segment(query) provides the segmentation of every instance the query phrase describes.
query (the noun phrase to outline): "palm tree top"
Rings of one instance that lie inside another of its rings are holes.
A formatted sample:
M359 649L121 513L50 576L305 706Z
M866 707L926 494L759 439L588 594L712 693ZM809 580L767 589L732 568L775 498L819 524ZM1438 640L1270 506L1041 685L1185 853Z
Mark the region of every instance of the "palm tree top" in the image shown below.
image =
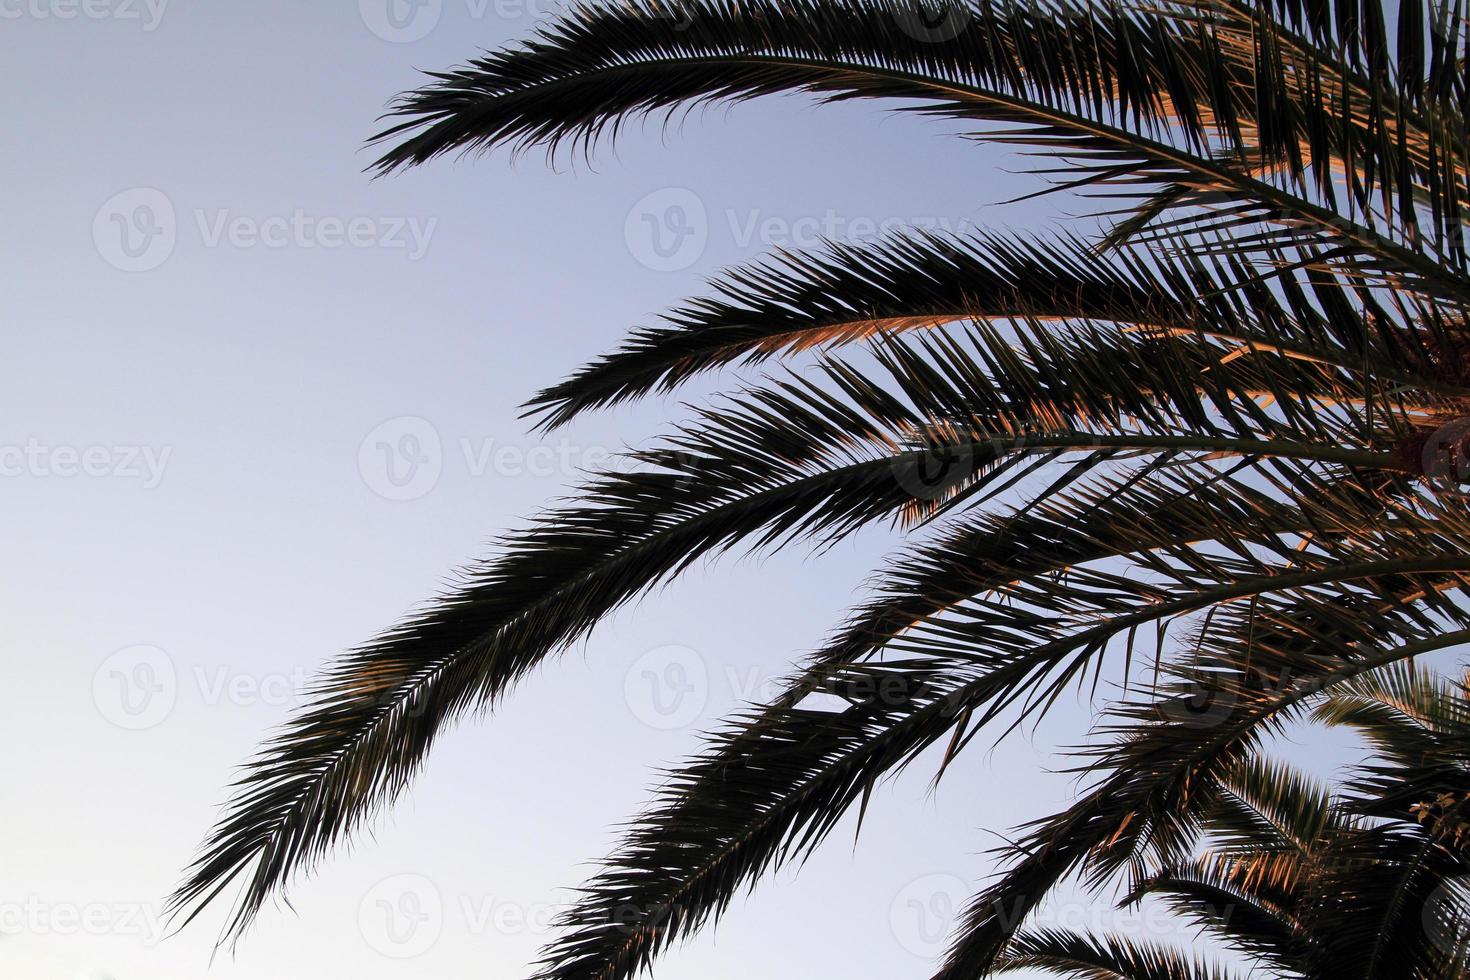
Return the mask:
M1457 2L1404 3L1392 15L1372 0L1100 0L1096 3L896 0L637 0L578 5L524 42L431 77L392 106L375 171L384 175L447 155L495 150L588 153L640 116L791 91L827 100L880 99L895 110L948 118L970 136L1044 155L1055 187L1104 198L1111 217L1102 233L909 234L774 256L724 272L708 291L532 399L526 410L546 428L724 367L754 374L503 542L435 603L332 664L302 711L253 758L172 905L186 922L228 889L239 891L225 934L235 939L296 874L309 870L404 790L444 727L503 698L527 672L696 560L734 549L831 542L878 522L907 534L866 601L770 703L742 712L678 769L585 890L539 968L540 978L626 978L722 912L736 892L820 843L848 812L863 813L875 783L938 744L947 768L979 734L997 738L1075 688L1099 694L1152 659L1156 676L1110 716L1124 737L1089 758L1089 785L1073 807L1029 826L1004 875L976 892L937 979L976 978L1025 947L1015 928L1068 875L1107 881L1146 860L1177 859L1266 735L1398 664L1469 640L1470 517L1461 488L1470 441L1470 287L1463 231L1470 194L1466 19ZM1150 971L1149 950L1074 949ZM782 374L781 364L815 356L817 375ZM843 708L813 710L810 692L836 694Z
M1284 977L1373 976L1459 977L1470 963L1470 934L1460 835L1438 824L1431 813L1439 804L1405 804L1417 794L1462 800L1470 773L1467 687L1410 664L1400 663L1342 684L1322 698L1313 711L1314 722L1353 727L1375 752L1349 768L1343 784L1328 786L1277 760L1253 756L1220 779L1219 791L1201 811L1198 828L1179 858L1148 862L1134 872L1125 907L1150 899L1202 930L1216 953L1231 952L1253 971ZM1085 936L1063 930L1031 928L1014 937L997 965L996 974L1031 968L1064 977L1199 980L1239 976L1212 957L1185 955L1177 946L1110 935Z

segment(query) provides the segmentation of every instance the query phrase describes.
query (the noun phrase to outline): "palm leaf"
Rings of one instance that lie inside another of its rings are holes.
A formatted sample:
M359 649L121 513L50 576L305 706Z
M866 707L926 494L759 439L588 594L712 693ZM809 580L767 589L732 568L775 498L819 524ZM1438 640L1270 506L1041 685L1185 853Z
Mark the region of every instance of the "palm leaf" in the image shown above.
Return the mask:
M996 966L995 973L1037 969L1052 975L1089 980L1227 980L1234 975L1222 968L1177 950L1152 943L1143 943L1116 937L1093 938L1055 930L1041 930L1019 934L1012 942L1011 949Z

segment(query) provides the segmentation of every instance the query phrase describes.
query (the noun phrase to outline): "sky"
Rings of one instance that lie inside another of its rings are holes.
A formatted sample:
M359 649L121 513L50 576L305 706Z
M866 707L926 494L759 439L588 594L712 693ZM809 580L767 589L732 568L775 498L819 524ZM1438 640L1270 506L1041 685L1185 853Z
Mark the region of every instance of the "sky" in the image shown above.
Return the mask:
M1000 204L1037 186L1013 156L957 139L944 125L855 104L824 108L795 96L698 113L675 131L637 126L587 164L549 166L540 155L441 161L398 177L369 180L364 144L389 99L420 77L526 34L556 9L549 0L335 0L318 4L181 0L0 0L0 211L6 218L0 430L0 636L9 679L0 692L5 739L0 847L0 980L146 980L522 976L550 934L549 923L657 781L726 711L760 696L838 622L896 539L879 528L816 558L802 552L705 562L534 673L497 712L446 734L410 791L374 828L303 881L233 950L214 951L221 909L168 936L160 912L254 746L289 714L316 667L395 622L570 483L681 413L679 402L655 400L589 417L550 437L531 434L517 406L734 262L826 237L867 239L890 224L1046 229L1068 220L1065 200ZM776 873L712 929L668 955L657 974L669 980L841 974L854 980L929 976L955 911L992 870L997 835L1063 804L1077 789L1053 749L1085 733L1096 706L1067 700L1038 732L971 750L932 793L922 764L878 793L858 840L848 822L799 873ZM1065 896L1049 910L1050 924L1176 930ZM720 383L708 378L680 397L696 400Z

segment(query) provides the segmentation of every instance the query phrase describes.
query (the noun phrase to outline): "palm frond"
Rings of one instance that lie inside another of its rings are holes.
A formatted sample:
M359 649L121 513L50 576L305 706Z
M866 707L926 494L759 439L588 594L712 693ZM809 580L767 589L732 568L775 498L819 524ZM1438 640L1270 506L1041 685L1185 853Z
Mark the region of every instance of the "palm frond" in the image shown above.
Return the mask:
M568 932L548 951L544 977L625 976L647 962L659 949L719 914L742 886L755 882L766 870L813 849L854 804L867 799L878 780L965 724L965 714L1028 674L1034 662L1021 639L981 663L946 659L931 652L903 661L862 662L918 616L917 599L927 615L975 594L1014 587L1013 581L1041 581L1066 564L1123 553L1244 532L1233 517L1257 514L1262 536L1295 534L1309 518L1230 483L1192 491L1186 482L1158 475L1124 489L1112 483L1011 516L986 518L932 547L934 555L954 559L914 596L835 637L772 705L733 721L698 757L670 774L653 806L639 818L563 924ZM811 709L809 698L818 694L838 697L848 706L839 711ZM1038 628L1043 617L1018 613L1011 620L1015 630Z
M1010 948L992 972L999 974L1022 970L1039 970L1047 974L1086 980L1229 980L1237 975L1218 965L1159 944L1134 941L1119 937L1090 937L1058 930L1038 930L1021 933L1012 940Z
M1314 711L1315 720L1327 724L1350 726L1358 730L1369 740L1377 754L1402 765L1421 764L1444 736L1470 732L1470 709L1461 690L1420 665L1400 664L1390 669L1362 677L1336 688Z
M1337 844L1342 854L1316 882L1317 900L1313 903L1311 927L1319 942L1313 964L1316 975L1368 979L1384 976L1437 977L1445 975L1446 962L1455 958L1455 942L1464 936L1426 934L1426 913L1431 910L1445 883L1464 873L1464 867L1444 845L1413 824L1399 823L1359 829Z
M802 378L775 383L708 410L660 447L633 455L634 472L608 474L583 488L581 502L551 513L506 543L501 557L469 571L459 590L340 663L309 707L252 764L205 852L174 899L175 908L193 907L242 874L248 885L229 930L235 935L294 871L306 867L404 788L440 729L468 711L491 703L544 657L585 634L602 616L706 555L747 539L758 548L796 537L830 541L880 519L921 519L962 501L973 504L1030 461L1082 454L1082 465L1047 491L1057 493L1093 465L1131 453L1300 457L1383 469L1403 465L1395 455L1340 444L1364 441L1352 410L1321 413L1311 402L1339 393L1330 369L1293 359L1271 370L1258 358L1227 359L1213 342L1186 336L1107 335L1087 330L1062 339L1035 328L1023 333L1021 353L991 328L979 325L967 345L938 335L917 345L882 342L875 351L885 384L837 360L826 369L837 394ZM1292 425L1258 408L1250 393L1265 387L1293 406ZM1289 437L1314 432L1329 437L1312 443Z
M1104 258L1077 240L1040 241L983 236L964 238L913 233L866 246L833 244L825 252L787 254L729 271L715 282L716 292L672 312L664 326L636 330L624 346L536 396L527 407L546 427L560 426L591 407L616 403L655 390L671 390L696 373L737 361L752 362L814 347L830 348L874 337L961 321L1023 320L1121 324L1153 334L1185 334L1213 340L1226 351L1251 351L1335 367L1361 389L1363 363L1373 363L1375 382L1455 395L1457 388L1438 385L1421 370L1427 358L1415 329L1380 310L1377 335L1365 331L1363 317L1347 311L1335 285L1318 283L1315 297L1268 290L1240 261L1206 256L1163 261L1127 250ZM1415 324L1431 319L1431 311L1416 311Z
M1129 896L1132 901L1148 896L1159 897L1170 910L1183 919L1204 927L1225 945L1258 960L1268 961L1274 969L1306 974L1311 970L1312 936L1295 915L1253 884L1242 881L1231 862L1198 858L1161 869L1140 882Z
M1401 602L1373 612L1357 603L1349 614L1339 596L1321 597L1306 611L1276 610L1276 640L1258 601L1229 627L1236 639L1217 648L1218 664L1191 679L1175 698L1128 710L1125 741L1095 762L1097 770L1113 773L1064 812L1034 826L1014 850L1017 860L998 883L977 896L965 913L959 934L938 980L952 980L981 973L992 964L1012 930L1062 877L1085 864L1098 881L1132 860L1143 843L1163 862L1182 860L1199 827L1200 816L1216 803L1224 777L1239 768L1266 732L1277 730L1322 689L1393 663L1470 640L1470 628L1446 630L1436 624L1419 625ZM1222 717L1205 724L1170 707L1202 697L1206 702L1228 706ZM1383 639L1397 632L1408 640L1394 646ZM1396 620L1396 631L1383 629Z
M802 709L812 692L854 689L853 665L885 639L863 628L839 637L771 707L743 719L693 763L673 774L655 806L643 815L565 923L569 932L548 951L544 978L629 977L666 944L718 914L738 889L772 866L814 845L886 773L950 733L960 742L1007 706L1048 696L1057 682L1045 683L1049 671L1071 676L1116 639L1151 623L1259 592L1303 587L1353 574L1337 567L1326 573L1267 570L1224 591L1193 584L1194 595L1171 596L1137 584L1134 576L1072 570L1064 584L1051 578L1054 552L1028 544L1026 524L1041 524L1035 511L1019 516L1014 537L999 519L992 543L996 555L1027 554L1037 565L1029 575L1007 562L987 563L983 548L967 553L991 578L957 579L948 586L971 592L963 645L943 626L927 621L888 647L908 663L940 666L938 691L929 701L889 709L877 728L844 729L842 717ZM1257 510L1248 489L1234 487L1236 511L1227 506L1232 488L1226 483L1188 496L1177 491L1169 506L1151 510L1126 493L1100 493L1086 505L1074 504L1081 516L1096 505L1095 525L1132 538L1133 560L1168 567L1152 550L1189 554L1194 565L1214 560L1200 539L1282 541L1282 554L1300 558L1297 547L1284 545L1308 519L1286 508ZM1346 499L1321 503L1333 520L1353 520ZM1073 525L1056 509L1051 527L1076 527L1079 543L1087 540L1088 525ZM1095 608L1082 604L1083 584L1097 583ZM1160 738L1164 756L1177 750L1180 741ZM1140 594L1133 605L1118 601L1123 588ZM829 739L836 730L850 736L839 743ZM895 669L886 658L873 671ZM613 927L611 909L624 910Z
M832 99L881 97L901 100L922 112L1014 127L986 138L1041 146L1056 156L1090 161L1073 165L1083 180L1198 187L1241 220L1276 223L1280 230L1260 237L1261 246L1327 248L1313 262L1347 258L1354 270L1388 276L1401 288L1423 289L1456 302L1470 301L1470 283L1452 268L1459 264L1462 236L1436 235L1432 243L1457 257L1449 267L1419 251L1416 229L1383 230L1305 197L1299 174L1313 167L1330 171L1333 159L1383 161L1385 173L1361 173L1353 184L1361 204L1404 185L1411 200L1416 168L1405 147L1356 114L1360 103L1350 86L1312 86L1299 79L1318 77L1321 61L1290 58L1257 23L1148 10L1116 2L1035 8L986 0L940 7L965 18L966 29L949 38L920 38L902 28L906 5L917 15L932 12L918 0L883 5L865 0L748 0L680 5L646 0L631 5L589 4L575 8L522 47L488 54L403 98L392 114L403 118L376 138L393 144L376 163L382 173L458 150L590 144L639 114L786 91L810 91ZM1460 171L1439 161L1428 172L1455 174L1447 189L1436 182L1433 200L1463 199ZM1242 146L1241 122L1251 123L1257 142Z
M1206 820L1211 825L1214 852L1243 857L1263 852L1309 855L1318 842L1346 829L1328 788L1280 761L1256 758L1249 760L1223 781L1227 793Z

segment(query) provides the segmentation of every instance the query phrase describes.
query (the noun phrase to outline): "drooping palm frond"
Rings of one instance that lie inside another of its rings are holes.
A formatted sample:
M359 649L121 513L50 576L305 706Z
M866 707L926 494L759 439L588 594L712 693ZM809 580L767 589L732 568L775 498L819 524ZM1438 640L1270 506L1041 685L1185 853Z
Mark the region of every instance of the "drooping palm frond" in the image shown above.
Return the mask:
M932 577L941 594L926 586L875 609L837 637L796 679L785 696L721 734L699 758L673 774L655 806L634 826L606 873L595 878L565 923L572 929L550 957L560 976L578 976L579 963L592 973L598 963L636 962L719 912L740 888L767 868L814 847L850 806L866 798L877 779L963 724L965 709L1016 684L1036 661L1019 641L980 664L966 658L949 662L929 652L906 665L889 660L862 667L862 651L873 651L913 621L917 602L927 611L972 594L1042 581L1068 561L1217 537L1235 512L1249 514L1259 505L1260 536L1297 533L1309 519L1227 482L1193 494L1160 473L1150 485L1100 487L1073 505L1059 500L1010 519L992 518L940 541L933 555L966 561ZM841 713L806 708L809 695L835 692L852 705ZM938 685L928 698L915 701L909 672L923 670ZM1018 611L1012 619L1017 630L1041 627L1045 616ZM1171 504L1152 511L1137 504L1167 494ZM1014 561L1022 555L1037 565L1024 573ZM870 716L870 701L884 708L881 716ZM949 539L963 540L964 546L947 547Z
M717 294L669 314L667 326L635 332L623 348L537 396L530 408L546 412L547 425L562 424L589 407L623 400L656 388L671 389L698 371L743 358L755 361L791 350L848 343L877 335L958 321L1030 317L1110 320L1185 329L1194 318L1189 307L1164 294L1141 269L1096 257L1077 241L1011 243L1002 238L960 238L923 234L896 238L871 248L834 243L826 253L785 255L731 271L717 282Z
M967 534L968 574L937 576L946 591L922 602L955 607L952 589L990 597L960 607L960 619L946 626L924 626L887 648L918 663L944 664L939 696L921 705L897 704L877 731L848 731L841 716L801 710L807 694L850 684L847 667L886 642L872 624L911 616L916 597L907 595L836 640L778 702L715 741L706 755L674 775L659 803L642 818L566 920L571 930L552 950L546 977L596 976L599 965L624 976L646 956L718 912L740 888L768 867L819 842L822 833L802 834L809 821L828 829L886 773L947 736L954 752L967 727L978 728L1010 704L1053 695L1106 652L1111 642L1217 603L1313 586L1379 571L1373 562L1289 573L1259 564L1251 577L1243 564L1211 556L1210 541L1277 543L1283 557L1301 558L1295 540L1306 526L1324 530L1354 522L1352 501L1328 495L1315 516L1269 504L1269 498L1223 482L1186 492L1158 475L1152 480L1175 491L1172 504L1155 512L1139 505L1164 496L1145 483L1130 493L1111 487L1083 497L1072 512L1058 502L1007 520L996 517L989 546L979 534ZM1070 555L1057 547L1059 530L1073 531L1079 552L1129 558L1141 570L1184 577L1172 596L1164 585L1142 585L1139 574L1071 571L1063 581L1051 577ZM1200 736L1187 721L1160 732L1156 754L1133 768L1152 774ZM1169 770L1182 786L1199 779L1200 760L1186 754ZM1406 637L1431 635L1409 610L1394 607ZM1214 766L1229 772L1235 744L1227 740L1222 748L1206 742ZM1316 596L1329 610L1362 593L1353 582L1334 595ZM1283 680L1273 711L1283 711L1305 695ZM1242 731L1251 736L1272 714L1241 716ZM1228 578L1234 564L1235 584L1208 589L1202 582ZM780 751L781 767L766 762L762 746ZM1118 537L1111 547L1091 535L1102 528ZM1017 553L1036 563L1030 573L1021 573ZM1317 670L1337 669L1341 662L1324 656ZM698 848L689 843L700 828L711 828ZM1466 564L1462 558L1446 556L1443 567ZM1297 670L1303 662L1282 657L1286 669ZM756 808L749 803L756 792L767 802ZM1037 901L1045 891L1021 889ZM610 909L623 910L613 928ZM1255 690L1259 678L1241 678ZM1270 666L1263 653L1255 666Z
M1215 616L1197 641L1203 657L1199 669L1187 673L1176 697L1124 709L1124 740L1096 759L1095 768L1112 774L1065 812L1035 825L1015 848L1016 861L1002 879L973 900L941 976L947 980L984 973L1002 951L1014 927L1065 875L1084 868L1092 881L1107 880L1145 855L1162 864L1184 860L1206 813L1213 809L1223 790L1223 780L1257 749L1261 737L1297 717L1323 689L1400 661L1470 641L1470 619L1437 586L1400 580L1401 585L1354 583L1344 566L1343 576L1329 585L1312 585L1277 599L1262 595L1245 606ZM1450 626L1424 615L1408 597L1384 603L1377 595L1415 596L1423 591L1440 597L1441 610L1451 618ZM1218 719L1207 715L1204 724L1187 714L1187 704L1202 697L1205 703L1225 706Z
M1178 918L1201 926L1207 935L1225 947L1291 975L1311 974L1312 936L1295 913L1294 902L1281 901L1296 895L1282 895L1282 889L1270 887L1256 875L1239 873L1243 858L1223 859L1206 857L1177 863L1154 872L1142 880L1131 893L1130 900L1157 899ZM1208 829L1215 829L1206 815L1204 825ZM1250 862L1259 868L1260 860Z
M1470 298L1462 280L1404 243L1409 229L1383 230L1303 197L1305 171L1331 172L1333 159L1345 160L1359 207L1412 203L1415 173L1436 174L1431 197L1444 208L1464 197L1462 176L1443 165L1416 168L1405 147L1385 137L1380 86L1317 85L1336 59L1293 56L1278 43L1270 18L1181 14L1119 3L1029 6L982 2L959 5L910 2L747 0L738 4L652 2L578 7L521 48L491 53L410 96L394 111L404 118L377 137L393 143L377 164L385 172L457 150L581 144L616 133L626 117L688 105L804 89L834 99L877 97L917 102L922 112L1016 127L992 138L1035 144L1091 162L1074 168L1089 182L1126 179L1192 187L1233 208L1231 219L1288 221L1295 225L1287 241L1330 243L1350 251L1356 264L1453 297ZM951 37L919 37L904 28L904 16L932 15L935 6L965 19L966 28ZM1431 242L1447 251L1461 248L1448 224ZM1414 134L1413 145L1434 142L1432 132Z
M923 428L911 418L897 431L862 422L808 389L788 397L779 416L757 405L723 413L713 410L660 448L635 454L636 471L608 474L584 488L581 502L553 513L506 543L503 557L466 573L466 584L417 618L340 662L315 695L314 704L270 745L243 779L236 799L177 899L182 904L209 897L220 886L243 874L248 884L233 927L243 926L282 883L404 786L441 727L469 708L492 702L539 659L581 635L606 613L707 554L747 538L762 546L793 536L836 537L875 520L940 506L934 499L915 499L937 449L908 435ZM1017 431L972 434L961 443L977 462L963 482L972 490L1016 465L1013 448L1027 437ZM1054 431L1040 438L1054 448L1094 448L1090 434ZM1108 451L1136 448L1136 438ZM832 440L847 429L852 439Z
M1173 121L1172 99L1191 100L1157 77L1123 79L1132 71L1149 72L1150 64L1137 39L1117 40L1120 63L1093 67L1099 77L1066 85L1070 69L1047 70L1046 39L1011 25L1020 55L1007 52L1008 32L986 42L999 50L972 51L988 21L964 32L954 51L906 38L895 27L905 10L820 4L755 7L709 27L710 36L681 30L660 36L659 8L646 13L596 8L526 49L486 59L406 101L400 111L410 119L384 137L424 128L383 157L384 167L417 161L458 146L477 147L521 140L531 144L594 136L604 125L616 130L620 115L694 99L761 93L766 86L803 87L803 61L780 50L770 25L779 22L786 45L808 34L820 36L800 53L858 94L911 95L900 83L888 94L889 59L916 72L933 72L940 98L953 98L956 86L975 85L982 93L1014 85L1040 101L1025 121L1038 123L1038 140L1090 132L1085 119L1142 116L1112 135L1125 148ZM1001 242L962 244L915 240L887 254L838 245L830 255L792 256L732 272L718 296L673 313L671 326L637 332L626 348L537 397L532 406L555 425L584 408L678 381L694 370L747 354L861 336L878 327L912 327L965 316L998 316L1019 308L1038 316L1075 315L1117 319L1120 301L1126 318L1179 315L1169 300L1207 294L1210 289L1178 290L1168 276L1138 278L1136 260L1119 273L1060 250L1049 257L1034 247L1017 256ZM1064 9L1065 17L1085 21L1089 38L1106 29L1127 33L1128 13L1119 11L1100 29L1095 11ZM842 56L845 33L857 53L876 53L870 78ZM978 94L952 111L986 118L994 100ZM1049 99L1081 113L1075 132L1055 122ZM628 100L604 87L604 73L628 80ZM569 89L586 95L580 117L563 102ZM1313 219L1337 230L1347 219L1325 211ZM747 93L736 80L722 86L721 70L753 80ZM1253 279L1237 268L1214 288ZM1187 182L1195 193L1176 202L1180 207L1202 195L1197 175ZM1193 138L1206 141L1208 130L1197 118ZM736 40L751 27L760 41ZM1104 93L1133 91L1112 103ZM1363 104L1381 110L1381 99L1365 98ZM1220 94L1222 105L1239 101L1236 95ZM704 10L687 13L700 26ZM561 123L551 126L540 114L554 115ZM1003 69L990 61L1015 57ZM627 50L614 46L622 30ZM1248 99L1226 116L1249 109ZM763 45L778 51L762 60Z
M1315 709L1313 718L1324 723L1355 727L1370 741L1379 756L1405 766L1422 764L1424 758L1447 738L1462 737L1470 733L1470 707L1463 688L1451 684L1424 668L1410 663L1353 680L1333 690L1332 696Z
M1362 374L1364 362L1373 364L1375 379L1464 394L1457 382L1437 384L1422 372L1428 356L1417 331L1383 328L1401 319L1380 307L1375 332L1365 332L1362 318L1350 312L1334 284L1318 281L1310 291L1281 294L1256 281L1243 263L1219 255L1162 259L1131 250L1100 257L1080 241L1015 241L985 236L966 238L922 235L896 237L868 247L834 245L818 254L793 253L731 271L716 282L717 292L670 314L666 326L636 331L625 346L537 396L529 406L549 426L561 425L592 406L614 403L657 389L672 389L699 371L739 360L755 361L813 347L832 347L880 335L962 321L1008 320L1106 322L1158 333L1193 334L1222 341L1235 350L1264 350L1293 359L1330 365L1350 375ZM1418 309L1415 319L1435 323L1433 309Z
M1191 334L1111 334L1085 327L1059 336L1031 322L1013 338L979 324L964 338L879 343L875 351L881 382L838 360L828 364L829 389L799 378L752 390L726 408L716 406L661 447L635 455L636 472L611 474L583 489L584 502L553 513L508 543L505 556L467 574L467 584L425 614L343 662L319 694L320 703L277 740L252 770L179 902L190 902L239 874L250 876L239 926L290 876L402 788L443 724L474 707L492 702L540 658L580 636L608 611L708 553L747 539L762 547L792 536L831 538L884 518L915 519L997 487L1029 464L1072 454L1091 464L1129 454L1302 458L1381 469L1401 466L1397 456L1371 450L1358 409L1346 404L1341 370L1302 359L1231 358L1232 348ZM1291 421L1256 404L1263 394L1291 399Z
M1342 815L1335 810L1328 787L1279 762L1268 759L1250 759L1224 781L1227 792L1205 818L1213 834L1212 851L1222 854L1283 854L1294 857L1309 857L1318 842L1346 829Z
M1054 930L1042 930L1018 935L1013 942L1011 950L995 969L997 974L1030 969L1040 969L1057 976L1075 977L1079 980L1230 980L1238 975L1177 950L1156 944L1136 942L1114 937L1091 937Z
M1207 845L1201 854L1157 867L1140 880L1125 901L1160 900L1184 922L1194 923L1271 974L1310 977L1407 977L1425 979L1463 976L1467 943L1463 860L1444 839L1378 794L1396 789L1387 769L1372 760L1355 768L1362 774L1333 792L1279 763L1247 758L1219 781L1230 788L1198 812L1198 839ZM1396 702L1423 705L1458 696L1438 679L1398 662L1343 682L1343 690L1324 694L1317 713L1334 718L1333 703L1352 712L1352 702L1384 696ZM1072 960L1027 959L1031 938L1022 931L997 961L997 974L1017 959L1063 976L1076 967ZM1400 728L1401 717L1358 715L1364 730ZM1399 765L1395 774L1411 784L1419 767L1434 768L1434 759ZM1463 745L1451 748L1452 736L1439 736L1461 766L1470 762Z

